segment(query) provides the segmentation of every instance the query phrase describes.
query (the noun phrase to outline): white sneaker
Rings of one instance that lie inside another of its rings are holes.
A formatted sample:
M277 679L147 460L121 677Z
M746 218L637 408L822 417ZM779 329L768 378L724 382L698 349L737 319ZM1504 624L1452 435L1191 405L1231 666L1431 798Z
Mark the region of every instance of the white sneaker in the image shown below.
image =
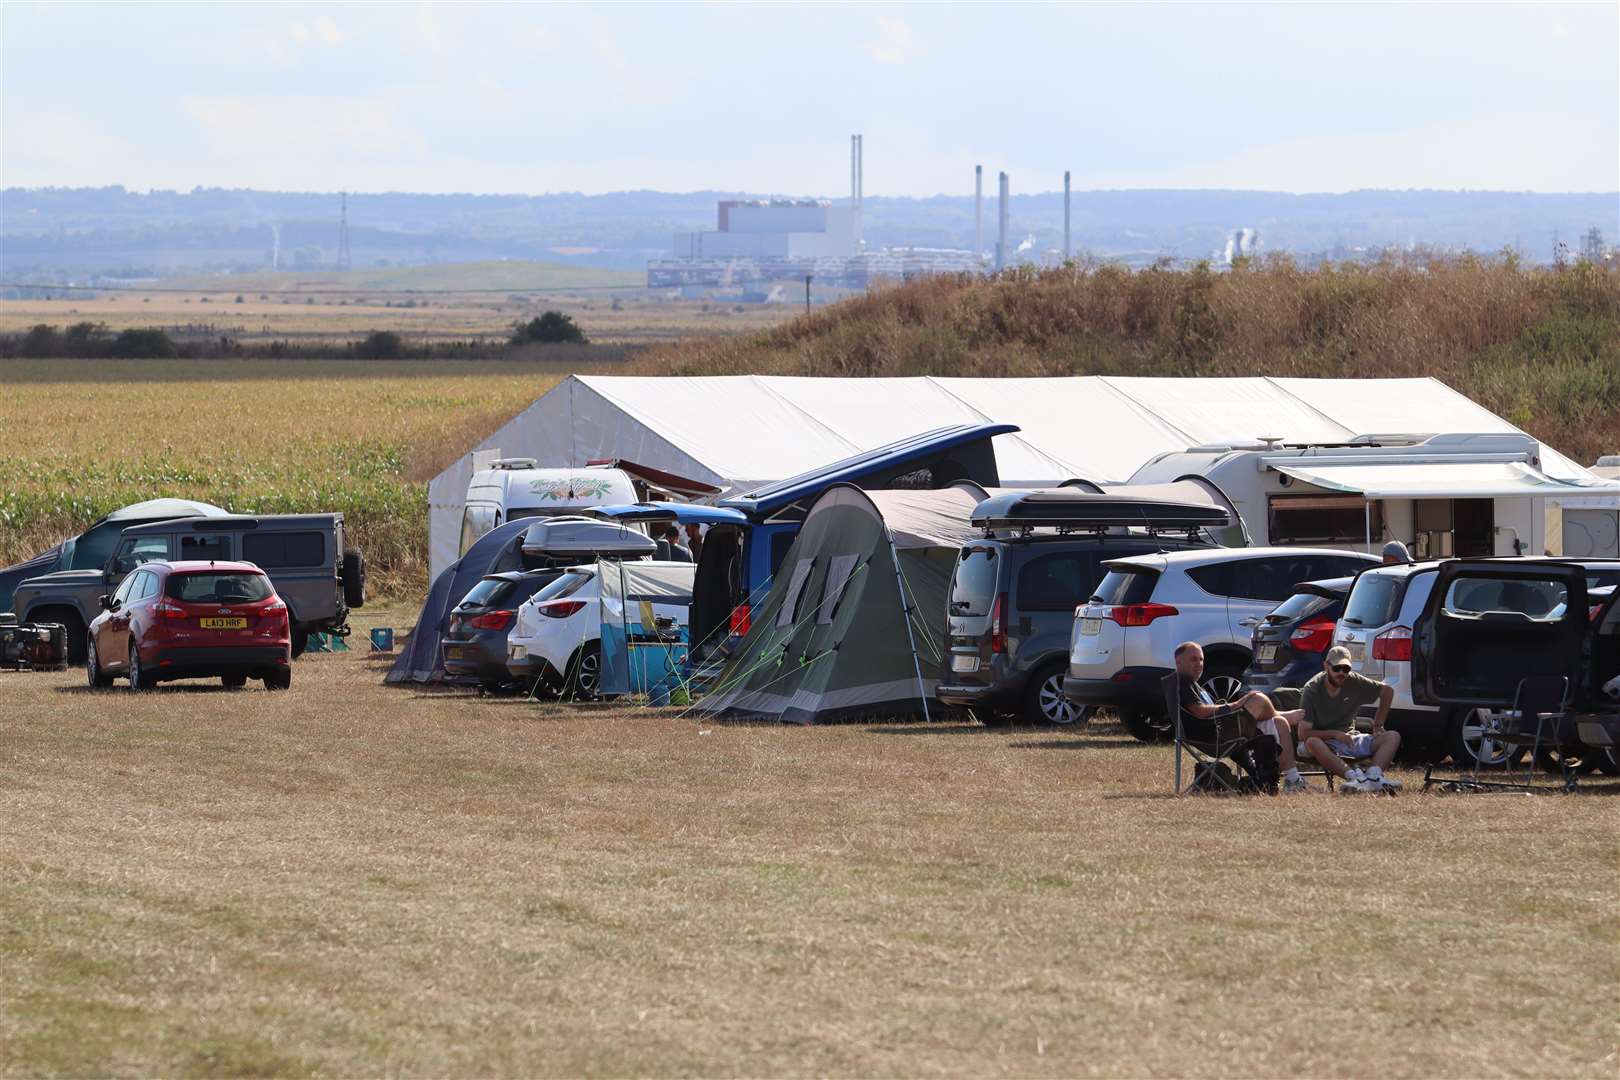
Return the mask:
M1311 793L1315 791L1302 776L1292 778L1285 778L1281 792L1286 795Z
M1352 780L1360 784L1366 784L1367 778L1363 770L1358 767L1353 767L1347 771L1347 779Z
M1402 786L1401 782L1386 775L1382 775L1375 780L1370 778L1366 784L1377 786L1377 790L1392 793L1397 793L1401 790Z
M1348 776L1340 780L1338 787L1339 793L1344 795L1359 794L1369 790L1366 780Z

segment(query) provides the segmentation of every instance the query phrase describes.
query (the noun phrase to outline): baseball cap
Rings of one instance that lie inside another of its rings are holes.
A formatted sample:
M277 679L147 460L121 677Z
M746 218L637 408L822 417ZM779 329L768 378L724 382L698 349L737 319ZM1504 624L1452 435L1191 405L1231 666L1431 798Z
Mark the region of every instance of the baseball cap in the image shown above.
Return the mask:
M1325 665L1331 667L1351 663L1351 655L1349 650L1342 646L1334 646L1328 650L1325 656Z

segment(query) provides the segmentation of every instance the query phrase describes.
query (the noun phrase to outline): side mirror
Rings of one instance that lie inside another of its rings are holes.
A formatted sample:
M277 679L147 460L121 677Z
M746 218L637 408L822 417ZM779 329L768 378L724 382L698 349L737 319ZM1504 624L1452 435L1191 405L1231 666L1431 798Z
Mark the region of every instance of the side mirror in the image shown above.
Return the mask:
M98 596L98 605L103 610L108 610L110 606L110 596L105 594Z

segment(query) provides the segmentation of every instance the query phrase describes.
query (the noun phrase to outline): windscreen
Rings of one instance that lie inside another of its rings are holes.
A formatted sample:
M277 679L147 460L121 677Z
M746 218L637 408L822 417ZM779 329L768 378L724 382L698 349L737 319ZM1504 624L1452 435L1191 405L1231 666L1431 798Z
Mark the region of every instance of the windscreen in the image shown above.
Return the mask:
M996 589L998 568L1000 560L998 549L990 546L971 546L962 550L954 573L949 609L952 616L980 616L990 614Z
M488 577L480 580L467 594L462 600L460 606L492 607L498 604L505 593L509 590L511 582L501 578Z
M1159 576L1157 571L1146 568L1110 569L1098 585L1090 600L1095 603L1117 606L1147 603Z
M1357 579L1347 601L1346 610L1340 621L1350 626L1379 627L1395 620L1404 592L1404 579L1390 574L1366 573Z
M244 572L203 572L170 575L165 592L168 597L185 603L240 603L260 601L272 596L270 581L264 575Z
M1335 601L1313 593L1295 593L1281 603L1266 616L1266 621L1272 623L1286 623L1306 618L1331 606Z

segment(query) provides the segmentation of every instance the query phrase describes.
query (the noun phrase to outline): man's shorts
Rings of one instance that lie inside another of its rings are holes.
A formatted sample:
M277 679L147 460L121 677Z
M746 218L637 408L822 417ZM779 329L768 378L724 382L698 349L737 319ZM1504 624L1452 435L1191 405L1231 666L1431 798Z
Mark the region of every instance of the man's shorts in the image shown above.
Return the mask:
M1364 732L1336 732L1332 738L1323 738L1328 748L1342 758L1358 758L1370 756L1372 752L1373 734Z

